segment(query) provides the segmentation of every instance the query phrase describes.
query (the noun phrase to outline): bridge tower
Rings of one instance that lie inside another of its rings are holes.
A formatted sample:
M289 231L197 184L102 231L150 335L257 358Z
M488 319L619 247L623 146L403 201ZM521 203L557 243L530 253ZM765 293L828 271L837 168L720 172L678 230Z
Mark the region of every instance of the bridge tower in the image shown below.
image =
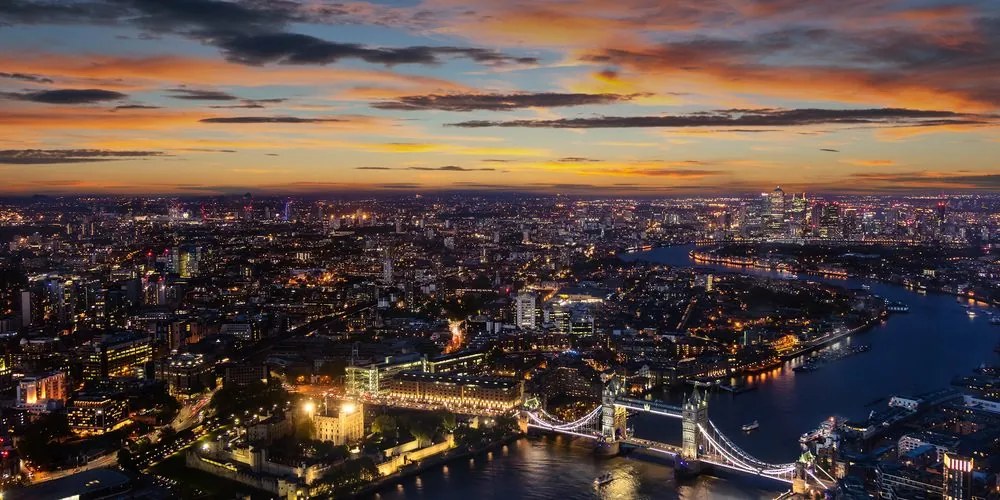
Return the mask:
M694 390L684 403L682 409L682 447L679 466L676 470L686 468L685 472L697 474L700 470L701 438L699 427L708 428L708 403L707 398L703 397L696 386Z
M621 385L617 377L611 377L605 385L602 395L601 425L602 445L598 452L603 455L618 455L620 448L619 441L625 437L627 430L627 409L616 405L616 400L621 389Z

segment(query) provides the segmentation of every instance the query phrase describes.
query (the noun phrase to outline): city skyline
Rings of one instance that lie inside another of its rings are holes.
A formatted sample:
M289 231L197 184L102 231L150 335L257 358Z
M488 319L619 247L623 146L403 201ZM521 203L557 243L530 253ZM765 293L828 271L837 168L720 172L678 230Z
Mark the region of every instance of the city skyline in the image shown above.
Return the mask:
M417 193L436 191L528 192L585 195L680 196L702 193L759 193L780 185L786 192L863 193L989 193L1000 187L996 164L1000 74L1000 7L988 1L853 1L837 3L731 0L661 2L461 2L434 0L381 3L107 0L50 1L19 0L0 6L0 170L6 178L0 196L95 194L166 194L186 196L233 194Z

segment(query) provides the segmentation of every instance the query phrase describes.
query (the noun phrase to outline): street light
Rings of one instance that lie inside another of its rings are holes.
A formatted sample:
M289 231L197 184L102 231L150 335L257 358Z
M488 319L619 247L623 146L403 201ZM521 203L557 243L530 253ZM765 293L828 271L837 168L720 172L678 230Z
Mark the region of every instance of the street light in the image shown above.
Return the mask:
M303 405L303 410L308 414L311 416L314 413L315 409L315 403L310 400L311 401L306 401Z

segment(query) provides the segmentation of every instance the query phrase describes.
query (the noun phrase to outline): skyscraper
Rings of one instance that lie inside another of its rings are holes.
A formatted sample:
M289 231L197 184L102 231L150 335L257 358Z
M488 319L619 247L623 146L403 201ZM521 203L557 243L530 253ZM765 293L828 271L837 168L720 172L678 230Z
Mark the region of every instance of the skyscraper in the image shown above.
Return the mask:
M822 207L821 218L819 222L819 228L820 236L824 238L829 238L836 239L842 237L842 231L840 219L840 208L838 204L834 203L828 203Z
M527 329L531 329L535 328L537 315L536 306L536 295L529 292L522 292L517 295L515 302L516 314L515 323L518 328Z
M20 296L21 320L21 326L26 328L32 325L32 315L31 292L25 289L21 291Z
M391 284L393 280L393 263L391 258L387 256L383 259L382 279L384 283Z
M773 235L784 235L786 217L785 198L785 192L779 187L778 187L768 195L768 231Z

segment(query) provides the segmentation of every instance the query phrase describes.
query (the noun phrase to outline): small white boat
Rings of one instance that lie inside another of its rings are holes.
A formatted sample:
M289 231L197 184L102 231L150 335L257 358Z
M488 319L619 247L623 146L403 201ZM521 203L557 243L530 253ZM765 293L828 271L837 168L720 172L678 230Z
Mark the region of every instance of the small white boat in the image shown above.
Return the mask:
M609 472L601 475L594 479L593 483L595 487L601 487L613 481L615 477Z
M971 309L970 308L967 312L967 314L970 318L974 318L977 315L975 311Z
M742 430L745 432L749 432L754 430L758 428L760 423L756 420L751 423L742 425Z

